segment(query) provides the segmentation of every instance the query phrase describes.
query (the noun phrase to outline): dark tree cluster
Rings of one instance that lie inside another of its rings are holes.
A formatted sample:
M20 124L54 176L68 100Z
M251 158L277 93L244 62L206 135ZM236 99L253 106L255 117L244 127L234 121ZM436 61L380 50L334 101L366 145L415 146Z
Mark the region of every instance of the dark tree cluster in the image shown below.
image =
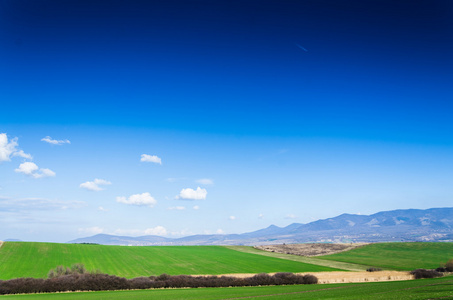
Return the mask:
M37 293L45 293L69 291L91 291L114 290L142 289L159 288L187 288L214 287L254 286L267 285L317 284L318 280L316 276L310 275L298 275L291 273L277 273L273 276L264 273L246 278L239 278L227 276L193 276L183 275L171 276L167 274L163 274L159 276L141 277L131 279L98 273L81 273L75 272L67 275L61 275L46 279L26 278L20 278L3 281L0 281L0 294Z
M382 270L381 268L373 267L369 267L371 268L367 268L366 271L369 272L373 272L382 271Z
M410 274L414 275L415 279L432 278L442 277L443 275L442 273L435 270L417 269L412 271L411 270Z

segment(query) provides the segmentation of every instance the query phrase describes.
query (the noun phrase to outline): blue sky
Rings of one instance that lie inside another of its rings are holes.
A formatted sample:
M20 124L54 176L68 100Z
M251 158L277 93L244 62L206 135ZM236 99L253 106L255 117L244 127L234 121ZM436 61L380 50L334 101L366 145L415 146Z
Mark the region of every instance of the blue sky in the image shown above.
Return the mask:
M384 210L451 206L453 170L453 90L453 4L448 1L110 1L36 1L2 1L0 8L0 165L0 238L61 242L98 233L133 235L155 234L173 237L204 233L243 233L272 225L285 226L295 222L304 223L345 213L369 214Z

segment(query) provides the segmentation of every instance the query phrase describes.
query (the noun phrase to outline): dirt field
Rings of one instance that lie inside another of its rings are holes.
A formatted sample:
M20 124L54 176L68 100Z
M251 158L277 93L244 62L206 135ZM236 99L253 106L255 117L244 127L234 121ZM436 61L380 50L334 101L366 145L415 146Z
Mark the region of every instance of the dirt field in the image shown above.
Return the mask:
M362 246L367 245L367 243L336 244L318 243L308 243L306 244L287 244L271 245L255 246L254 248L261 250L272 252L310 257L324 255L333 254L341 252L350 250Z
M319 284L342 283L374 282L383 281L389 281L410 280L415 279L413 275L409 274L409 272L397 271L381 271L377 272L323 272L301 273L295 273L302 275L311 274L317 277ZM250 277L256 274L223 274L223 276L228 276L242 278ZM197 275L200 276L211 276L209 275ZM276 273L269 273L270 276ZM222 276L221 274L216 276Z

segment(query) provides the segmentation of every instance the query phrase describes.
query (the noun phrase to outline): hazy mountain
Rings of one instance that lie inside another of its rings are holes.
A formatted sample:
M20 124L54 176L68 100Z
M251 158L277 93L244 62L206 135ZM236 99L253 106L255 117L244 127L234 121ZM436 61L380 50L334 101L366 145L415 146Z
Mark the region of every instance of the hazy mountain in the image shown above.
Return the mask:
M159 236L151 236L153 235L136 237L123 236L119 236L104 234L98 234L90 237L80 238L67 243L93 243L107 245L160 245L172 241L172 239L167 238Z
M76 239L68 243L95 243L109 245L255 245L285 243L326 242L372 242L395 241L453 241L453 208L433 208L424 210L413 209L386 211L370 215L343 214L337 217L320 220L305 224L295 223L285 227L280 227L273 225L263 229L252 232L240 234L217 235L196 235L179 238L168 238L157 236L151 236L131 237L100 234L91 237Z

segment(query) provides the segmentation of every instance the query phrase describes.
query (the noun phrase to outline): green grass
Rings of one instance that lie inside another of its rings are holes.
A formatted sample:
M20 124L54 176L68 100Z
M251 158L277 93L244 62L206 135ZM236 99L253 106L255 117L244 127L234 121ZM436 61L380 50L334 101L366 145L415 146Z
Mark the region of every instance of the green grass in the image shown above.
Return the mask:
M409 299L453 299L453 278L451 277L406 281L367 283L343 284L309 285L281 286L250 287L222 288L178 289L169 289L122 291L90 292L22 295L16 295L0 296L1 300L11 299L18 300L34 300L49 299L53 300L110 299L158 299L162 300L171 299L229 299L248 298L271 299L374 299L378 300Z
M165 273L172 275L187 274L214 274L277 272L305 272L334 271L338 269L298 262L272 257L268 257L250 253L240 252L220 246L152 246L148 247L140 246L113 246L24 242L6 242L0 249L0 276L2 280L20 277L26 277L45 278L49 270L59 265L70 266L76 263L83 263L88 270L99 270L104 273L130 278L141 276L159 275Z
M416 242L412 243L381 243L371 244L348 251L336 254L318 257L316 258L326 260L353 263L383 268L390 270L413 270L419 268L423 268L430 269L439 267L442 264L453 258L453 243L429 243Z

